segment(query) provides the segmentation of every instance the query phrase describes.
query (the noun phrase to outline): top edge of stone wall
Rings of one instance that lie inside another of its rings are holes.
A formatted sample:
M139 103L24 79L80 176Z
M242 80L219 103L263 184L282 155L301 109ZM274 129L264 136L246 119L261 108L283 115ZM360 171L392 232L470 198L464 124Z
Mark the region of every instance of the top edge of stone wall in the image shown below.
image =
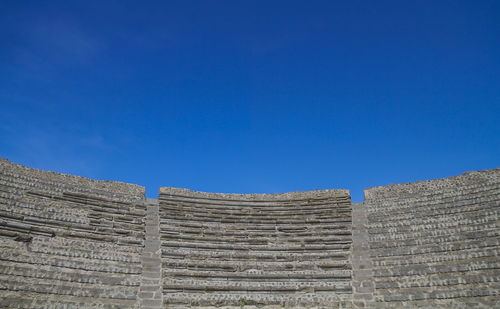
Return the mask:
M250 194L228 193L215 193L196 191L182 188L164 187L160 187L160 195L169 195L192 198L214 199L221 200L237 200L260 201L291 200L330 198L335 197L343 198L350 197L349 189L331 189L321 190L301 191L297 191L281 193L256 193Z
M31 177L45 181L57 183L78 188L88 188L94 190L113 194L113 193L125 195L139 199L145 199L145 187L134 184L125 183L123 182L103 180L96 180L80 176L49 171L42 170L28 167L14 163L9 160L4 158L0 158L0 170L7 171L20 176Z
M410 196L423 193L437 193L443 190L458 188L465 186L472 186L481 184L496 183L500 183L500 168L499 168L485 170L468 172L455 176L415 182L399 184L393 184L385 186L377 186L364 190L365 201L389 198L398 197Z

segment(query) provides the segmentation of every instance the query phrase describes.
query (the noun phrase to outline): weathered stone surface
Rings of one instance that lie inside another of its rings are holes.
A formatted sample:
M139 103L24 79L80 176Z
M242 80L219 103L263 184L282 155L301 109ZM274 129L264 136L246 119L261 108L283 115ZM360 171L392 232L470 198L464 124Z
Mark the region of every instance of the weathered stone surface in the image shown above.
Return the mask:
M372 262L375 308L497 308L500 301L500 228L499 224L500 202L500 169L478 172L474 172L450 178L415 183L376 187L365 191L366 200L363 204L368 211L368 251Z
M0 245L0 308L137 308L137 296L141 282L141 255L144 238L144 188L124 183L96 181L81 177L41 171L24 167L5 161L0 161Z
M365 191L366 202L352 205L348 190L323 190L274 194L231 194L207 193L175 188L160 188L159 199L145 199L143 187L118 182L100 181L28 168L0 159L0 308L242 308L500 308L500 169L469 173L451 178L373 188Z
M350 197L347 190L332 190L275 194L224 194L206 193L174 188L161 188L159 200L160 210L160 236L162 243L163 297L166 306L197 306L242 305L300 307L325 306L344 308L351 305L352 299L350 250L352 242Z

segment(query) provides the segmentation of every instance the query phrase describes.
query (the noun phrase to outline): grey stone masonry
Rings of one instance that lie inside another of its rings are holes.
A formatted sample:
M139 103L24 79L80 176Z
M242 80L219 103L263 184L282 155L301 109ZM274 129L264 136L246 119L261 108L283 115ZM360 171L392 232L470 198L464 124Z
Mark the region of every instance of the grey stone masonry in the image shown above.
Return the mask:
M206 193L174 188L161 188L159 200L160 210L160 235L161 239L164 304L173 308L219 306L250 306L284 308L352 308L351 265L351 202L348 190L324 190L278 194L238 194Z
M369 308L373 307L374 299L374 292L375 288L373 278L372 262L369 252L369 241L367 212L366 205L359 203L352 204L352 236L353 240L352 255L352 259L353 275L352 279L353 293L353 304L355 308Z
M37 170L25 167L2 160L0 164L0 308L67 308L110 308L136 308L141 276L141 262L140 257L144 243L144 187L128 184L93 180L81 177Z
M319 308L329 309L368 308L377 309L394 308L445 309L500 308L500 169L472 172L449 178L377 187L366 190L364 203L352 204L348 190L322 190L269 194L234 194L198 192L185 189L161 187L158 199L146 199L144 187L118 182L97 180L28 168L0 158L0 308L31 309L149 309L172 308Z
M375 308L500 308L500 169L484 171L467 173L459 176L435 180L373 188L365 191L365 200L363 204L368 213L368 250L371 260L374 285ZM355 237L354 242L356 247L358 241ZM360 222L352 222L356 227Z
M161 253L160 244L159 221L159 211L158 200L154 199L147 199L146 206L146 214L145 227L146 231L145 236L145 244L143 252L141 256L142 266L142 277L139 295L140 309L153 309L162 308L163 304L163 299L161 281Z

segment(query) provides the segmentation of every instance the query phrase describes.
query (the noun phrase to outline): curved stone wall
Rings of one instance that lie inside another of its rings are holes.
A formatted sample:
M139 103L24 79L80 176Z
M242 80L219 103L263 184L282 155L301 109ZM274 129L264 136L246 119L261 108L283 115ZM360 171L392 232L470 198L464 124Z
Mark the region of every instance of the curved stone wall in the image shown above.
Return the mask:
M163 297L165 305L211 306L224 305L277 305L282 307L321 305L331 307L344 307L352 300L350 251L352 242L350 197L347 190L332 190L288 193L284 194L213 194L170 188L161 188L159 199Z
M141 254L144 238L144 188L124 183L96 181L80 177L42 171L23 167L1 159L0 164L0 308L132 308L136 303L141 277Z
M159 199L145 199L143 187L118 182L100 181L28 168L0 159L0 308L187 308L191 307L356 308L500 308L500 169L469 173L449 178L366 189L364 203L352 204L347 190L325 190L276 194L226 194L206 193L174 188L160 188Z
M369 249L375 286L374 297L376 307L385 308L400 308L404 305L410 308L500 308L500 302L500 227L499 223L500 201L500 169L468 173L460 176L437 180L372 188L365 191L365 206L368 212Z

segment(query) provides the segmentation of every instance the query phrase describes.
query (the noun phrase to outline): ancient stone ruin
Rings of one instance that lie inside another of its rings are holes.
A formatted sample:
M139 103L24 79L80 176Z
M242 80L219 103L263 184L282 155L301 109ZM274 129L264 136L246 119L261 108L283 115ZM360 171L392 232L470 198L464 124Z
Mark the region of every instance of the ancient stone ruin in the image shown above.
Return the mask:
M24 167L2 159L0 163L0 308L217 308L500 308L500 169L468 173L450 178L366 189L364 203L352 204L348 190L325 190L276 194L218 194L162 187L157 199L146 199L144 187L124 183L94 180Z

